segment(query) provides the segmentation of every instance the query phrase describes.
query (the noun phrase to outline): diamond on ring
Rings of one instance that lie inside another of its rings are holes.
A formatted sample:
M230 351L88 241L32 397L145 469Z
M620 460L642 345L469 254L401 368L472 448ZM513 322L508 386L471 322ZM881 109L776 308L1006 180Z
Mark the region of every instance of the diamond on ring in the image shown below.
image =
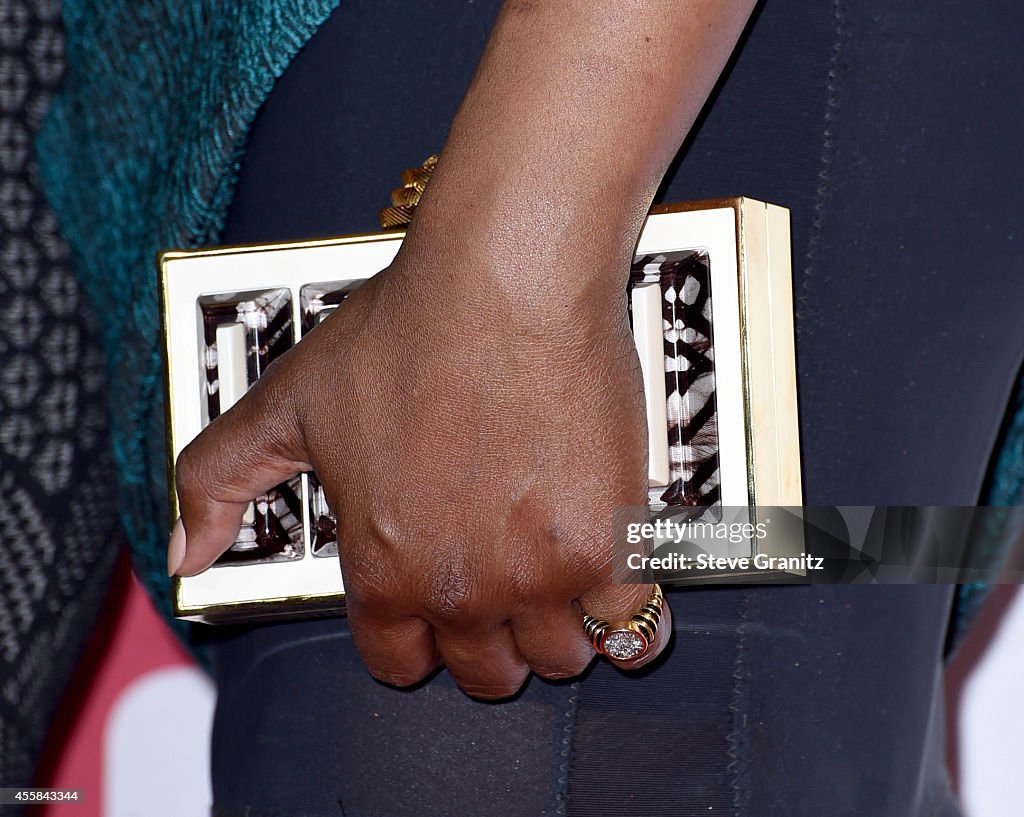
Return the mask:
M629 660L643 653L648 647L647 641L638 633L628 630L615 630L605 635L602 641L602 649L606 655L617 660Z

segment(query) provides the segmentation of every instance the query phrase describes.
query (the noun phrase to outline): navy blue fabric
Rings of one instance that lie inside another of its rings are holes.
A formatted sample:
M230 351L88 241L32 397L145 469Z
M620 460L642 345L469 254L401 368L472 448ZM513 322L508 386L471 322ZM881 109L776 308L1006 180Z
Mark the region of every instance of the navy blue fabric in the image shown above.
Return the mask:
M399 692L377 684L362 670L342 620L288 623L228 631L212 651L220 690L213 744L214 794L220 813L360 817L454 815L859 815L914 817L956 814L943 767L939 672L952 590L942 586L713 589L671 593L676 640L664 658L637 677L600 662L576 684L533 681L513 704L480 704L462 696L443 672L415 691ZM791 207L806 504L974 504L1024 350L1024 278L1018 273L1024 172L1014 134L1021 119L1022 56L1014 41L1024 10L1014 1L944 0L924 8L910 0L766 0L701 122L666 179L663 201L747 194ZM452 3L346 0L287 71L256 122L224 238L231 243L372 230L399 172L439 149L497 9L497 0Z

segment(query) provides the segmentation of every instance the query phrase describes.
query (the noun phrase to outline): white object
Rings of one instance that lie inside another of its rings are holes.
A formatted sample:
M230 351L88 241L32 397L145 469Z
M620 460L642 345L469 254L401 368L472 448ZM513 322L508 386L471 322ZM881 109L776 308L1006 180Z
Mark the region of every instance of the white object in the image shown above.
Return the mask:
M667 399L664 369L664 339L662 323L662 295L660 286L654 283L634 286L631 293L634 343L640 360L643 379L647 414L649 465L649 482L652 487L666 487L669 482L669 457L667 407Z
M215 339L217 347L217 361L219 388L219 407L222 414L232 407L245 393L249 388L246 361L246 340L245 327L240 323L232 322L219 325L216 330Z
M960 793L968 817L1019 817L1024 811L1024 794L1021 789L1021 762L1024 757L1024 711L1018 704L1021 678L1024 674L1024 593L1019 592L1007 610L994 638L989 644L982 660L973 670L961 694L959 724L961 778Z
M247 366L246 328L242 323L232 322L219 325L216 330L215 339L217 348L218 388L220 413L222 414L232 407L245 393L249 389ZM244 511L242 521L244 525L252 525L255 520L253 504L251 502Z
M103 811L94 810L90 813L106 817L207 817L212 799L209 777L210 743L215 697L214 685L198 667L177 666L153 671L140 677L121 693L108 718L103 741Z

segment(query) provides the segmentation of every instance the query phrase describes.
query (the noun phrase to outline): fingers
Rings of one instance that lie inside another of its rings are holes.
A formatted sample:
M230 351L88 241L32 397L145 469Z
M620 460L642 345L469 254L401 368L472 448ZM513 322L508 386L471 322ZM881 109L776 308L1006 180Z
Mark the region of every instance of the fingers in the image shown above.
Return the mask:
M488 615L434 617L428 622L429 615L385 612L378 593L374 592L367 596L356 591L350 594L348 609L353 638L371 674L380 681L398 686L409 686L423 680L443 664L459 687L469 696L485 700L496 700L514 695L527 679L531 670L545 678L556 679L575 677L585 669L596 654L583 633L581 615L571 601L528 610L511 621L496 621Z
M370 673L381 682L400 687L410 686L424 680L440 666L441 660L434 638L433 628L421 618L406 615L387 618L365 613L351 599L348 607L350 631L354 642Z
M594 658L596 654L583 629L581 613L571 601L560 605L527 610L512 620L512 630L517 647L532 670L541 677L552 679L561 679L574 677L582 673Z
M187 577L203 571L234 543L240 527L243 513L252 499L300 472L310 469L300 430L288 408L287 396L275 395L273 386L261 380L234 407L214 420L179 456L175 473L183 531L177 531L168 555L168 572Z
M382 613L380 605L364 605L357 594L350 598L348 609L353 639L370 673L382 682L401 687L413 685L423 680L443 663L457 684L467 694L478 699L493 700L513 696L527 679L530 669L520 654L508 623L468 629L446 624L436 628L419 616Z
M507 622L491 628L466 632L457 632L450 629L436 631L438 650L445 665L459 687L469 696L484 700L496 700L513 696L522 686L528 677L530 668L518 649L510 627Z
M418 616L407 616L386 620L362 615L359 606L350 607L351 632L371 674L382 682L405 687L420 682L443 664L459 687L472 698L496 701L516 694L532 672L550 680L572 678L582 673L597 654L583 632L582 615L574 604L566 602L520 613L515 619L488 627L461 627L458 622L434 622L434 626ZM614 602L603 608L613 622L628 620L650 596L650 587L611 586L594 595ZM653 645L642 657L629 661L613 661L618 668L626 670L639 669L661 654L671 637L671 614L666 603Z
M531 671L547 679L574 678L583 672L596 655L584 632L581 611L569 601L561 605L553 604L525 610L510 621L485 630L473 629L466 632L443 625L434 630L439 655L458 685L471 697L492 700L509 697L519 690ZM586 595L604 619L614 622L627 622L650 598L651 586L606 585ZM628 670L637 669L653 661L666 647L671 636L671 614L666 603L662 603L662 613L653 644L641 657L628 661L613 661L618 668Z

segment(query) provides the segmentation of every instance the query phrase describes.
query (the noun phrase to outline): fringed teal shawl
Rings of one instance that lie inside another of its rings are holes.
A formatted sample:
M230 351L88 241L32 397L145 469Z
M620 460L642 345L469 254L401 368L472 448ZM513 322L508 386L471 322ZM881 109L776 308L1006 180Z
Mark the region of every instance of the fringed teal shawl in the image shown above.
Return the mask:
M159 249L215 244L220 236L233 191L240 154L255 115L286 66L340 0L64 0L66 36L66 82L52 104L36 147L46 191L74 252L78 271L100 323L109 366L113 441L123 522L133 548L135 568L162 612L171 617L166 564L168 499L155 257Z

